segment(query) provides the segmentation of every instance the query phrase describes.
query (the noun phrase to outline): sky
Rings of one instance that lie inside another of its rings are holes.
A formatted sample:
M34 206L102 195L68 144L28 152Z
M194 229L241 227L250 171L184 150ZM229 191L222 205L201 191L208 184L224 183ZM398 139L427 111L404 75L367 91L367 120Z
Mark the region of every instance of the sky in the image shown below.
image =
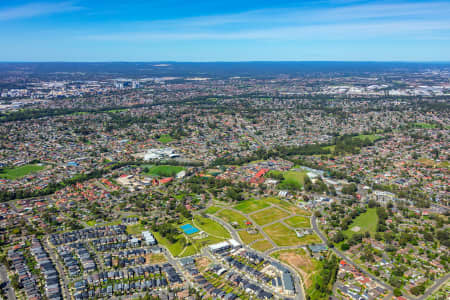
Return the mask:
M417 1L306 0L302 1L274 0L202 0L198 1L174 0L61 0L26 1L0 0L0 61L216 61L450 61L450 1L439 0Z

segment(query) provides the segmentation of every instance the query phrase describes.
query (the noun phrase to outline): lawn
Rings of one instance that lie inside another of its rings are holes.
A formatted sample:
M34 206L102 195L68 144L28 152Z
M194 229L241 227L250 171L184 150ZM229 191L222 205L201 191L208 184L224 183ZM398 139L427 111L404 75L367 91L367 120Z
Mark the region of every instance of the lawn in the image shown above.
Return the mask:
M221 209L223 208L221 207L215 206L211 206L209 207L203 211L207 214L214 214Z
M312 287L313 280L313 276L319 272L321 267L321 263L317 260L310 257L308 253L303 249L297 249L293 250L283 250L275 252L271 256L293 267L301 276L305 284L306 288Z
M298 216L294 216L284 221L284 222L292 227L296 228L305 227L310 227L310 220L308 217Z
M193 221L193 225L204 231L209 234L216 237L220 237L224 239L228 239L232 237L231 236L227 229L226 229L221 225L215 221L211 219L202 217L203 216L197 215L196 214Z
M272 245L269 241L265 240L261 240L263 241L258 241L251 245L251 249L252 248L259 251L263 252L268 250L274 247Z
M343 232L347 237L351 237L353 234L357 233L361 233L370 232L372 236L376 233L376 228L378 221L378 216L376 212L376 208L368 208L366 212L360 215L354 219L352 223L347 230ZM359 226L359 230L355 230L358 228Z
M19 167L0 169L0 178L8 179L13 180L18 179L30 174L38 172L42 170L46 167L45 165L35 164L27 164L29 165L24 165Z
M171 136L166 134L167 135L161 135L158 139L158 141L164 144L168 143L174 140Z
M241 202L234 207L234 208L247 214L252 212L271 206L263 200L257 200L254 199L250 200L246 200Z
M173 256L177 256L183 251L185 243L184 244L185 238L180 235L176 243L172 243L165 238L164 238L157 232L153 232L155 238L158 242L160 244L166 247L170 251Z
M271 207L261 211L254 213L250 215L253 220L259 225L262 226L273 222L281 219L290 215L286 212L280 209L275 207Z
M301 240L297 236L295 232L284 225L280 223L276 223L266 227L263 229L274 242L279 246L291 246L303 244Z
M246 230L242 230L238 232L240 237L243 242L243 243L248 244L254 241L259 239L263 239L264 237L261 233L253 234L248 233Z
M158 166L153 166L149 168L147 168L149 172L145 172L145 174L150 175L166 177L170 177L174 176L178 173L183 170L185 170L185 168L181 166L161 165L156 165Z
M238 224L238 228L243 228L245 227L245 223L247 220L244 216L239 213L236 212L229 209L225 209L217 213L217 216L225 221L230 224L234 222L237 222Z

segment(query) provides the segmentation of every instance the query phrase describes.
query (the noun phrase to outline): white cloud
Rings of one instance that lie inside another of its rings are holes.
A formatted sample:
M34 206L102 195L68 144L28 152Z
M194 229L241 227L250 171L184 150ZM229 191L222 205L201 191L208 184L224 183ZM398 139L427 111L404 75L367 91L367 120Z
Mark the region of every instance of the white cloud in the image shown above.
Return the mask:
M31 3L20 6L6 8L0 9L0 21L5 21L19 19L30 18L40 16L66 12L74 11L82 9L82 7L74 5L74 2L68 2L50 3L44 2L46 3Z

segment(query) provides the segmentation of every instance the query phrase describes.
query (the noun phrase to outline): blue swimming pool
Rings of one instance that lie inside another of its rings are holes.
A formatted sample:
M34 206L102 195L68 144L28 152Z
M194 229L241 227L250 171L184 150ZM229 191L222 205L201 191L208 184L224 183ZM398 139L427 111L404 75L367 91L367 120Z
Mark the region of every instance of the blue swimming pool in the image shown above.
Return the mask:
M190 224L186 224L179 227L184 231L185 234L190 235L195 233L199 231L200 230Z

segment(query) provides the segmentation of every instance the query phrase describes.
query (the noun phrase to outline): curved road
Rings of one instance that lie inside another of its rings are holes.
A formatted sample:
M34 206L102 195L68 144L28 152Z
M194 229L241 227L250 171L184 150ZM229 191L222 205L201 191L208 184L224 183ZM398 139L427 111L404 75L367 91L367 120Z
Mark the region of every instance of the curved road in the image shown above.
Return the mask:
M301 278L295 270L290 266L278 261L278 262L282 264L289 269L294 278L296 293L294 299L298 300L302 300L306 299L305 296L302 282ZM248 247L242 241L239 235L235 229L230 225L226 222L219 218L212 215L208 214L208 218L209 217L223 226L229 231L233 239L240 242L246 249ZM254 249L250 249L250 250L259 254L269 261L274 259L267 254ZM272 249L280 250L284 248L283 247L276 247Z
M349 258L342 252L334 247L330 249L339 257L348 263L354 266L355 267L367 276L371 278L371 279L390 291L391 293L393 290L393 288L382 281L375 276L373 275L361 268ZM316 218L317 217L313 216L312 215L311 220L312 227L315 232L321 239L324 243L328 243L328 240L319 229L317 225Z

